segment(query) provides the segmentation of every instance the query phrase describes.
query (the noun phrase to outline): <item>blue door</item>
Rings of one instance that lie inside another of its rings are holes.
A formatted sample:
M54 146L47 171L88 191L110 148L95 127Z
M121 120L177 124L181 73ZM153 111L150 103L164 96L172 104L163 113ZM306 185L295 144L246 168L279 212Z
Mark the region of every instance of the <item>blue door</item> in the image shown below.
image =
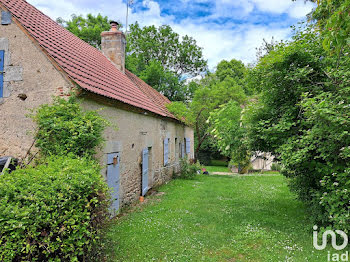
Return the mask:
M111 204L112 213L116 213L119 209L120 203L119 195L120 189L120 153L111 153L107 155L107 184L111 190L112 206Z
M3 85L4 69L4 50L0 50L0 98L4 97L3 96Z
M148 148L146 148L143 150L142 157L142 196L145 196L149 188L148 185L148 172L149 166L148 168L149 162L148 164L149 158L149 153Z

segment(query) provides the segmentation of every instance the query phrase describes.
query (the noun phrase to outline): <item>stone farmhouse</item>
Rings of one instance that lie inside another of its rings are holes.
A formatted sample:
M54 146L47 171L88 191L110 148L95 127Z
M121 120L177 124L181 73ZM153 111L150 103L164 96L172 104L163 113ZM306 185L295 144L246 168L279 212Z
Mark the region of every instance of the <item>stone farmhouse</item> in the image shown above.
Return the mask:
M194 156L193 143L193 130L174 117L165 106L170 101L125 68L125 37L113 21L111 31L102 33L102 51L96 49L69 32L24 0L0 0L1 17L0 32L0 112L2 116L0 120L1 135L0 140L0 157L4 156L23 157L33 143L33 138L29 131L34 131L34 124L26 115L32 109L52 101L53 96L67 96L71 90L79 90L83 108L90 110L102 109L99 114L119 128L109 127L104 132L106 143L97 157L104 168L103 174L108 184L113 190L113 207L116 211L122 206L137 200L151 188L170 180L173 175L179 172L179 160L186 155L189 159Z

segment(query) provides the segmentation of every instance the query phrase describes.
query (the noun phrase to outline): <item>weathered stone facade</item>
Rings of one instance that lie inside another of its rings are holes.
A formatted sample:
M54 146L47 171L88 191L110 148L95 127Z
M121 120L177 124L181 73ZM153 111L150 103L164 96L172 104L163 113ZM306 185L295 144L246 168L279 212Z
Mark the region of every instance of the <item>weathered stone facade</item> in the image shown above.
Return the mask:
M121 189L121 195L122 204L130 203L138 198L141 193L141 158L143 149L148 148L150 153L149 186L154 187L170 180L173 174L179 172L179 143L183 141L187 137L192 139L191 153L187 157L193 157L193 130L190 128L176 122L153 116L149 114L145 115L145 111L129 109L112 100L107 100L91 94L87 94L83 101L83 107L90 110L99 110L100 114L112 124L105 131L106 143L102 152L100 152L98 157L102 165L105 166L107 159L107 153L117 152L121 153L120 159ZM169 164L164 167L163 160L163 141L166 137L170 139ZM106 176L106 169L102 173Z
M193 130L176 120L165 117L101 96L84 91L81 95L83 108L87 110L99 110L100 114L113 124L105 130L104 136L106 140L105 144L97 156L102 166L106 166L107 153L120 152L120 174L121 184L120 193L121 205L128 204L138 199L141 193L141 173L142 149L149 148L149 186L153 187L170 180L173 174L179 171L180 142L184 143L184 138L190 138L191 144L189 158L193 157ZM0 138L0 156L10 155L19 158L23 157L32 144L35 127L31 119L25 116L32 110L43 104L51 102L53 96L67 94L74 86L67 76L44 51L26 32L20 25L14 21L8 25L0 25L0 50L5 50L7 67L5 75L12 78L8 82L8 92L0 105L0 112L3 117L0 120L0 127L2 131ZM163 142L165 138L169 138L169 164L164 166ZM106 168L102 174L106 177Z
M0 112L2 116L0 120L1 135L0 140L0 156L11 155L20 157L25 154L32 143L32 137L29 133L34 131L34 126L31 120L24 116L41 104L50 102L53 96L65 91L72 87L72 83L66 79L53 65L45 54L41 50L39 46L33 42L17 25L14 21L8 25L0 25L0 50L5 50L4 90L0 105Z

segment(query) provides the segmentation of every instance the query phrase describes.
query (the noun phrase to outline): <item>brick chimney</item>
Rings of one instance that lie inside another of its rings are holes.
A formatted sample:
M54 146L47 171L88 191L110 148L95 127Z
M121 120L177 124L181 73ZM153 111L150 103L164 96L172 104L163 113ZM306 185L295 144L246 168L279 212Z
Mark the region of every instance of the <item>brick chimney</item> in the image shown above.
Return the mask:
M126 41L125 36L123 32L119 31L119 26L118 22L112 21L110 22L111 26L111 30L110 31L102 32L101 35L101 50L104 55L122 72L125 73L125 53Z

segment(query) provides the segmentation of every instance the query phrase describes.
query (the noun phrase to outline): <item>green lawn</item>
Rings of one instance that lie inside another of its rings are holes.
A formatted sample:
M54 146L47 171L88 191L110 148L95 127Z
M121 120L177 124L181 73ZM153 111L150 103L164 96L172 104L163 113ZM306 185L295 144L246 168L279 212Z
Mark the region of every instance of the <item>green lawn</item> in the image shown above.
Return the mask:
M205 166L205 168L209 173L214 172L231 172L227 166Z
M211 166L223 166L227 167L228 166L228 162L223 160L211 160L210 163Z
M295 199L294 195L289 192L285 178L279 175L265 176L239 176L235 177L225 176L202 176L190 181L176 179L158 190L165 194L148 197L146 202L134 208L134 210L118 219L109 231L108 238L113 246L109 253L114 256L113 261L261 261L327 261L327 253L314 250L312 244L312 225L308 219L308 215L303 205Z

